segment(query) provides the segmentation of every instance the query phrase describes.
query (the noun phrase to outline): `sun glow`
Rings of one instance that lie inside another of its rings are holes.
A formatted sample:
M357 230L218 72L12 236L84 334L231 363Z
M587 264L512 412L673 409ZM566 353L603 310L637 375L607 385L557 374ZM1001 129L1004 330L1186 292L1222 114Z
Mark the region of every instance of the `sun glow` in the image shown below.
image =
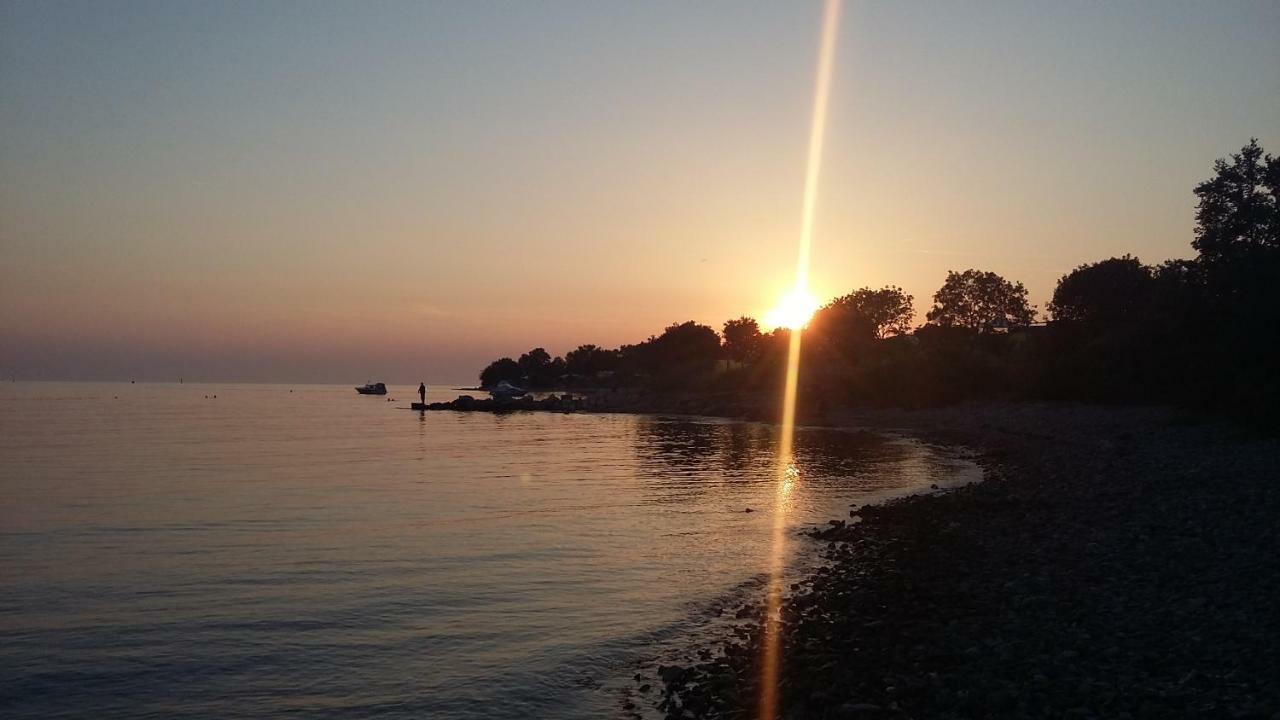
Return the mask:
M776 306L764 315L763 320L766 327L771 328L782 328L796 330L803 328L810 320L819 306L817 299L806 289L797 287L782 298Z

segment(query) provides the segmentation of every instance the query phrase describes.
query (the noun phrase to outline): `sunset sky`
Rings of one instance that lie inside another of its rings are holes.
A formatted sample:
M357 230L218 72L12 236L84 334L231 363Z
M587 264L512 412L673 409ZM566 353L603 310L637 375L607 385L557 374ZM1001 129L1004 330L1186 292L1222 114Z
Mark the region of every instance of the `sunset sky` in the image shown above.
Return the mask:
M821 4L553 2L517 3L3 2L0 6L0 373L23 379L466 382L491 358L541 345L557 355L583 342L615 347L689 318L715 326L741 314L762 316L793 279ZM841 25L813 243L812 290L820 300L863 286L900 285L915 296L919 322L948 269L980 268L1024 282L1042 308L1060 275L1080 263L1129 252L1148 262L1192 255L1193 185L1211 174L1211 163L1256 137L1273 153L1280 151L1280 3L949 3L849 2Z

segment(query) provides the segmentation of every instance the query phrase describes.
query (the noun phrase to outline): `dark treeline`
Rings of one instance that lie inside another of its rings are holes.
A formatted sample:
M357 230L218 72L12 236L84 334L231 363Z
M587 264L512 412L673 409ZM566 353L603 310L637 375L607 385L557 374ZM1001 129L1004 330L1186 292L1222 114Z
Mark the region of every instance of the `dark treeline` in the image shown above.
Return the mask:
M913 328L913 298L897 287L865 288L833 300L817 312L804 332L801 393L811 407L845 404L924 406L976 399L1033 399L1175 403L1275 421L1280 394L1276 376L1280 360L1280 159L1269 156L1254 139L1238 153L1214 164L1214 176L1193 188L1198 201L1192 247L1198 256L1149 266L1129 254L1082 265L1062 276L1040 324L1023 284L975 269L948 273L922 325ZM745 317L727 321L720 332L694 322L677 323L643 342L614 349L585 345L554 359L542 348L491 363L481 374L482 387L504 380L533 387L642 387L660 391L697 390L776 393L784 371L789 337L786 329L764 334L755 320Z

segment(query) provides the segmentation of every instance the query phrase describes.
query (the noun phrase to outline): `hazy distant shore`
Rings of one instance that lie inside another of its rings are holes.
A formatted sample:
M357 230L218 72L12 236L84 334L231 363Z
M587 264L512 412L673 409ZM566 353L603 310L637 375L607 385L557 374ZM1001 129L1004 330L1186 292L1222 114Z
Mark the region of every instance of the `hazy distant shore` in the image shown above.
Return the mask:
M835 523L814 535L826 543L827 566L793 587L784 611L783 716L799 718L922 717L1272 717L1280 708L1280 623L1273 608L1280 591L1280 540L1275 519L1280 516L1280 443L1222 424L1166 410L1038 404L992 404L919 411L863 411L831 415L841 424L907 431L928 440L979 449L989 479L981 484L854 511L860 521ZM661 668L653 682L664 689L653 701L670 717L751 717L755 709L759 625L702 652L694 665Z

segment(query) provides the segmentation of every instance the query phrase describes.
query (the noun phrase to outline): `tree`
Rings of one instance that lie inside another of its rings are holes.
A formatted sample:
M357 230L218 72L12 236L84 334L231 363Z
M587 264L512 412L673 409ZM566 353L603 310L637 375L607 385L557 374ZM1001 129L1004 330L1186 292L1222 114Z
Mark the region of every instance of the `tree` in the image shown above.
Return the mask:
M680 368L687 372L697 372L711 369L720 356L720 337L712 328L690 321L668 326L661 335L652 341L653 359L661 366L668 368Z
M1149 309L1155 281L1152 269L1144 265L1136 258L1126 254L1122 257L1081 265L1060 279L1048 307L1055 321L1077 322L1103 326L1111 326L1136 320Z
M877 330L873 321L851 304L840 302L842 298L831 302L817 310L807 326L806 335L818 342L810 347L826 346L847 358L852 358L863 350L876 339Z
M605 350L593 344L585 344L565 354L566 372L573 374L591 377L599 373L616 369L618 358L618 350Z
M624 346L621 351L624 368L649 375L657 384L671 386L690 383L713 370L721 355L720 337L712 328L690 321L668 326L660 336L652 337L637 345Z
M537 347L520 356L517 362L528 385L534 387L549 387L554 386L565 372L565 362L560 356L553 359L544 348Z
M552 359L549 353L543 347L537 347L521 355L517 362L523 373L530 376L541 372L546 366L550 364Z
M1219 158L1214 164L1216 176L1195 186L1194 192L1199 199L1196 212L1195 240L1191 244L1205 258L1212 260L1238 256L1251 250L1262 248L1280 249L1280 159L1265 153L1255 137L1238 153L1231 155L1231 163Z
M752 318L744 316L734 320L727 321L723 327L724 348L729 357L736 361L745 363L754 360L758 355L761 348L762 336L758 322Z
M530 385L537 387L556 387L561 381L562 376L567 372L565 360L561 356L557 356L544 366L540 375L534 376Z
M950 271L943 285L934 296L934 305L927 315L928 322L947 327L956 326L978 331L986 331L999 326L1011 327L1030 325L1034 319L1034 307L1027 302L1027 291L1021 283L1012 283L995 273L970 269L963 272Z
M569 373L580 375L592 375L596 372L595 365L595 357L601 348L593 344L585 344L565 354L566 368Z
M517 362L509 357L504 357L489 364L480 374L480 384L482 388L490 388L503 381L515 383L520 381L524 374Z
M877 339L909 333L914 315L913 302L914 298L897 286L887 286L878 290L863 288L835 299L828 304L827 308L839 308L862 318L872 328Z

